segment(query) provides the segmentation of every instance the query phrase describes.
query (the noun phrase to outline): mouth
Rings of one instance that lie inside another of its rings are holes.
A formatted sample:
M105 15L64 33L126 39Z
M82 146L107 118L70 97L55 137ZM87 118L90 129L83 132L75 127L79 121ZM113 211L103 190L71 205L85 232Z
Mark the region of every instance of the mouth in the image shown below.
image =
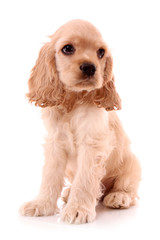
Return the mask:
M85 77L87 78L80 79L76 84L77 88L79 86L80 87L81 86L85 86L83 87L87 86L85 87L90 86L96 86L96 82L95 78L91 77Z
M91 91L97 88L97 82L95 78L93 77L88 77L81 79L77 81L77 82L74 86L75 90L78 91L86 90L87 91Z

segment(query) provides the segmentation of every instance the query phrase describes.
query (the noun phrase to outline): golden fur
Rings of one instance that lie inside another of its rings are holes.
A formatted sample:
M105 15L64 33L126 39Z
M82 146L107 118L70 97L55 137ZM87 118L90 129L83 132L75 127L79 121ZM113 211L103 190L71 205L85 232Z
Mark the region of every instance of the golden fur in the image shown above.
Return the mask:
M95 208L98 200L103 200L103 205L114 208L127 208L135 203L139 183L141 176L141 172L138 160L130 149L130 142L123 129L119 119L114 110L121 109L121 101L115 87L115 83L113 73L113 60L109 49L96 28L88 22L80 20L74 20L67 23L57 30L54 35L50 36L50 42L46 43L42 48L29 80L29 93L27 94L29 101L42 108L42 117L46 126L48 134L44 148L45 152L45 161L40 192L36 199L23 205L21 209L21 214L27 216L34 216L51 215L57 212L57 200L60 196L64 183L64 178L67 177L72 186L64 191L63 195L63 200L67 203L62 211L61 216L64 221L71 223L83 223L93 221L96 215ZM94 63L96 70L94 75L89 77L83 76L80 66L85 62ZM66 44L71 44L75 47L75 52L69 56L62 53L62 49ZM97 56L97 52L101 47L106 51L104 55L100 60Z

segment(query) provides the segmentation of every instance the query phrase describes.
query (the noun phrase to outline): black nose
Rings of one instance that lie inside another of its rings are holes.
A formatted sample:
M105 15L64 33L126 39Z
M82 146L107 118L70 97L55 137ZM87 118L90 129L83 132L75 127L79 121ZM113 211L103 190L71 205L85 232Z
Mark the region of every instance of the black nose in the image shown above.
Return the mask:
M80 70L84 73L82 74L89 76L93 76L95 74L96 68L94 64L88 63L84 63L80 66Z

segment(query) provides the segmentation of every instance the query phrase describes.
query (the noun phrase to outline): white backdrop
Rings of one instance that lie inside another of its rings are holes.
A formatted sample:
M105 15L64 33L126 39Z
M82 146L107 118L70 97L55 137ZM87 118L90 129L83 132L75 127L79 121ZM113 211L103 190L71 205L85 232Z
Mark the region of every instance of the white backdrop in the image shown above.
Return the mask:
M1 217L6 235L6 239L13 235L18 239L24 239L29 237L38 236L52 236L56 233L58 238L59 234L57 229L61 229L61 223L56 223L53 229L48 229L43 223L43 217L40 225L33 221L33 226L29 218L27 224L17 213L19 207L24 201L29 200L37 194L41 177L41 168L43 164L43 151L42 147L44 132L44 128L41 121L39 108L30 105L25 98L30 71L36 60L39 50L43 43L47 41L47 37L68 20L80 18L92 22L101 32L112 51L114 62L114 70L117 89L122 99L122 110L118 113L127 132L133 144L133 148L141 162L143 173L143 179L140 191L142 202L139 207L142 211L141 221L154 220L148 222L147 228L150 229L147 235L152 232L156 233L156 218L159 202L159 170L160 166L159 141L160 129L159 125L160 117L159 111L160 97L160 28L160 9L158 0L145 1L141 0L135 1L128 0L124 1L106 0L92 1L61 0L27 1L19 0L9 1L0 1L0 112L0 138L1 142L0 161L1 166L0 170L1 208ZM106 230L106 234L113 235L112 230ZM83 229L92 229L91 224ZM75 231L74 227L69 227L69 231ZM139 223L138 215L134 219ZM144 232L139 229L143 237ZM120 226L125 229L122 222ZM68 231L66 224L64 229Z

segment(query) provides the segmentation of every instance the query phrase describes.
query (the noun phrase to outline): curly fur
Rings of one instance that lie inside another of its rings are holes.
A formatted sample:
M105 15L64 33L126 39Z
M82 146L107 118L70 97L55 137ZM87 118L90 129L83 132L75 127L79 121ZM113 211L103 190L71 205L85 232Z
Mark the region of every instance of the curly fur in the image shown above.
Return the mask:
M29 92L27 95L29 101L42 108L42 117L46 126L47 131L46 142L44 146L45 154L45 164L43 170L42 180L40 192L36 199L23 205L21 209L21 214L27 216L34 216L51 215L57 212L57 199L60 197L66 176L71 183L71 187L64 191L63 198L66 203L61 215L62 219L70 223L83 223L93 221L96 215L95 208L98 200L102 200L104 205L113 208L127 208L135 203L139 183L141 176L141 171L139 163L136 157L130 150L130 142L122 127L119 119L114 110L121 110L121 101L115 87L115 82L113 72L113 61L110 50L103 40L101 34L93 25L88 22L80 20L75 20L67 23L57 30L50 38L50 42L46 43L41 49L36 63L32 71L29 81ZM94 75L86 78L81 72L80 67L83 62L95 63L96 71ZM76 49L73 55L67 56L62 53L62 47L67 44L72 44ZM103 48L105 53L102 59L98 59L97 52L98 48Z

